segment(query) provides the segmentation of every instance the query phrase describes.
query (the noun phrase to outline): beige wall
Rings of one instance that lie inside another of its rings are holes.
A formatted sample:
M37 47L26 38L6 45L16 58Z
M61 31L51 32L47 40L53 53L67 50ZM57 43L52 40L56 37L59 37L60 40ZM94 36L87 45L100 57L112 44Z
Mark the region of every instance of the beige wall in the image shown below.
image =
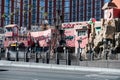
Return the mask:
M113 1L117 6L120 10L120 0L113 0Z

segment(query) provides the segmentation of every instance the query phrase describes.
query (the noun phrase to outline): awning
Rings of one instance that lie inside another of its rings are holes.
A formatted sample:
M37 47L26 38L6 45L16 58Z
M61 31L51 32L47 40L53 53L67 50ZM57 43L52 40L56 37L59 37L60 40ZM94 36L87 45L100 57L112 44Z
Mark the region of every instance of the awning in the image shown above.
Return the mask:
M12 32L6 32L5 35L7 37L11 36L9 37L13 36L13 33Z
M4 26L6 27L15 27L19 25L16 24L10 24L8 25Z

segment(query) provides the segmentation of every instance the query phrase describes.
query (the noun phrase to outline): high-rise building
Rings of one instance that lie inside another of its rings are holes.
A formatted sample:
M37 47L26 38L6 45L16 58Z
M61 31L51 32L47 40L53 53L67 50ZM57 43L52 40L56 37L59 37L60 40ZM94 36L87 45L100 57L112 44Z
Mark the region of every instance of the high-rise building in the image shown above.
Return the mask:
M43 17L42 13L44 12L44 8L42 11L42 7L44 7L44 0L0 0L0 27L3 27L4 25L11 24L18 24L20 26L27 27L29 29L31 25L40 25L41 20L40 22L41 19L42 21L42 15Z
M87 21L91 18L96 18L96 20L100 20L103 15L103 11L101 9L105 2L111 1L109 0L0 0L0 27L4 26L5 25L14 23L20 25L18 26L23 26L28 28L29 29L31 25L37 25L39 26L42 22L43 19L47 19L49 23L49 24L54 25L54 18L57 16L56 13L57 10L60 10L60 15L62 15L62 22L70 22L83 21Z
M103 7L104 3L111 1L109 0L45 0L46 5L45 6L46 10L44 11L48 12L48 16L47 18L49 23L52 24L54 21L53 20L56 15L56 10L59 9L60 9L61 13L62 17L63 15L63 20L61 21L66 22L70 22L83 21L87 21L91 18L93 17L97 19L95 20L100 20L103 16L102 5Z

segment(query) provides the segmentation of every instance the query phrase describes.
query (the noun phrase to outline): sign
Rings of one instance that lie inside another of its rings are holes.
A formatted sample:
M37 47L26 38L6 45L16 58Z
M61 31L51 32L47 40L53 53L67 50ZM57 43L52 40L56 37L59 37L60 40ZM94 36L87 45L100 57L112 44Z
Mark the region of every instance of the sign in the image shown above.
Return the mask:
M104 19L110 20L113 19L113 9L106 9L108 10L104 10Z
M23 35L27 34L27 30L26 27L21 27L20 31L21 35Z
M73 28L77 25L87 25L87 23L85 22L75 22L73 23L64 23L62 24L62 28Z
M11 46L16 46L16 43L12 43Z
M64 25L61 27L66 28L74 28L75 24L71 24L70 23L66 24L62 24Z

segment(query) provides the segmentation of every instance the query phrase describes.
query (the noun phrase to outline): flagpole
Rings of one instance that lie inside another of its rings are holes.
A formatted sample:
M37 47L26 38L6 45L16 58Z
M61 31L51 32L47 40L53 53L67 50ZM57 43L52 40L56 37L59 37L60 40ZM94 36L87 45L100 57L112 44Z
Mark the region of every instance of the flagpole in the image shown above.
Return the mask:
M95 18L91 18L88 22L88 23L91 27L91 31L88 38L88 44L90 57L91 60L94 60L94 54L92 50L93 50L93 46L95 37L95 23L96 19Z

